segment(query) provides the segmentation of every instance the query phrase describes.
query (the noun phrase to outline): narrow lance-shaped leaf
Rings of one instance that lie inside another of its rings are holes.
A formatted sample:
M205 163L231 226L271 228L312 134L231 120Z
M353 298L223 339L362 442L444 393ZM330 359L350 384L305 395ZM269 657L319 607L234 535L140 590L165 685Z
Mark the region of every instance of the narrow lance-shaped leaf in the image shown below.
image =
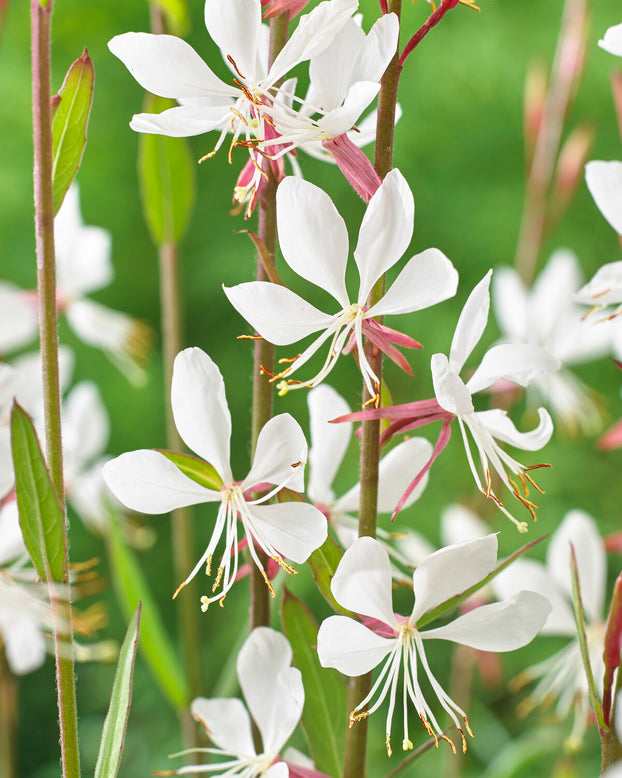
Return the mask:
M94 774L94 778L115 778L120 765L125 734L131 701L132 678L138 640L141 607L140 603L131 620L120 651L108 712L104 724L98 757Z
M284 588L281 617L284 631L292 647L293 653L293 664L301 671L305 693L305 702L302 717L302 724L316 768L336 778L341 778L343 773L342 758L348 716L346 687L341 676L335 671L320 667L316 648L318 625L306 605Z
M177 656L163 625L158 609L150 592L146 578L134 554L124 541L117 517L111 510L108 537L112 579L121 607L128 618L138 604L142 603L142 615L141 652L161 690L174 709L179 710L188 704L188 694L185 677Z
M53 186L54 212L57 213L69 188L79 169L87 139L87 128L93 97L94 75L93 64L86 49L83 53L70 67L58 95L53 98L54 115L52 124L53 140Z
M25 544L33 564L41 580L63 581L65 549L65 513L52 484L32 421L26 412L15 401L11 416L11 437L17 500L20 524Z
M145 133L139 137L139 177L144 216L154 243L160 247L166 244L174 245L178 244L189 222L196 195L196 164L193 159L186 139ZM147 94L145 101L145 112L156 113L175 106L175 101Z
M223 485L222 480L212 465L198 458L191 455L172 452L166 450L158 449L159 452L172 462L186 475L193 480L201 485L219 492Z
M607 728L604 719L595 683L590 661L584 614L575 552L574 547L570 543L571 553L571 571L573 607L579 644L587 681L590 705L596 716L600 728Z

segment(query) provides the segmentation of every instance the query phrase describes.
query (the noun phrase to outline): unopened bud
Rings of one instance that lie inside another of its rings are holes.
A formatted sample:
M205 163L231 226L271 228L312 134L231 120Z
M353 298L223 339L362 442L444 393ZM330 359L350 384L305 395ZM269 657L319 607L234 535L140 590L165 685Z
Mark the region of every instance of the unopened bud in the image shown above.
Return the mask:
M611 74L611 80L613 99L616 112L621 140L622 140L622 71L613 71Z
M612 688L616 670L620 663L620 655L622 644L622 572L616 580L604 639L603 659L605 667L605 672L603 684L603 711L605 722L609 725L613 701Z
M525 81L524 98L524 133L528 159L530 160L541 126L546 99L548 80L547 69L543 62L534 62L529 64Z
M553 186L553 191L555 196L562 199L566 205L570 202L583 178L585 165L588 159L595 135L595 130L593 126L583 125L576 128L570 135L563 146L558 159Z

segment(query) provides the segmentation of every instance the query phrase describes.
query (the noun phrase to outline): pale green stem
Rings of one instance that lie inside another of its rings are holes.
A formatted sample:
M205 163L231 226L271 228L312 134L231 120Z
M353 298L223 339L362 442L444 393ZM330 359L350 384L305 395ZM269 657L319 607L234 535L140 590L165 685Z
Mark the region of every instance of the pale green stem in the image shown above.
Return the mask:
M378 473L380 454L380 421L367 421L362 423L360 454L359 536L376 536L377 514ZM382 180L392 168L397 90L401 68L399 61L399 46L382 79L378 103L375 168ZM366 766L367 720L363 718L347 729L344 759L344 778L364 778ZM371 686L372 673L350 679L348 687L348 710L352 711L367 695ZM372 369L382 382L382 354L368 342L366 346L367 358ZM367 304L374 304L384 295L384 276L375 284ZM391 0L388 11L395 13L399 19L401 15L401 0ZM363 404L371 398L364 385L363 390Z
M52 481L59 499L64 503L57 323L55 254L54 249L54 213L52 179L53 160L52 143L51 80L50 68L51 56L51 20L53 0L43 3L38 0L31 0L31 37L33 116L35 232L40 342L43 382L43 397L46 444L46 458ZM62 770L63 778L79 778L80 772L75 681L72 645L72 618L70 601L62 602L56 599L50 587L55 624L54 633L57 689ZM69 564L67 530L64 525L64 541L63 582L69 583Z

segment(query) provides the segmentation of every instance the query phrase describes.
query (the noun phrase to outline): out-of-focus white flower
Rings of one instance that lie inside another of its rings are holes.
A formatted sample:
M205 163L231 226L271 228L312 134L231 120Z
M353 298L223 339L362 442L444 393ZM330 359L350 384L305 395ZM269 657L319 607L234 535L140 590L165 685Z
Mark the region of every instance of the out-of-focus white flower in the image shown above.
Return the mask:
M542 626L550 610L550 605L544 597L533 592L523 592L505 601L475 608L443 626L422 631L416 623L437 606L479 582L495 568L497 549L497 535L489 535L483 538L443 548L420 563L413 574L414 607L408 618L393 613L391 568L387 552L378 541L365 537L357 539L345 553L332 580L331 588L336 600L346 608L366 618L368 626L345 616L332 616L323 622L318 633L318 653L322 666L333 667L348 676L364 675L382 662L383 667L370 692L349 715L352 723L373 713L389 695L389 706L386 723L386 747L391 756L390 736L400 668L404 674L402 698L404 721L403 750L413 749L408 730L408 701L412 702L427 732L438 742L438 737L448 740L423 695L418 676L421 666L440 704L460 732L466 750L465 730L472 735L465 712L449 697L433 674L424 651L424 640L442 639L484 650L507 651L521 647L530 641Z
M370 396L379 398L379 381L364 353L363 335L404 369L411 373L409 365L394 344L410 347L420 346L413 339L379 324L374 317L413 312L428 307L455 295L458 275L450 261L438 249L429 249L411 258L384 296L374 306L367 307L368 297L377 280L400 259L411 240L414 220L414 203L411 191L400 172L395 168L387 176L370 201L363 219L354 256L360 274L360 283L356 302L352 303L345 286L345 279L348 256L348 236L345 223L327 194L308 182L292 177L286 178L277 189L277 214L279 241L286 262L300 276L325 290L338 302L340 310L333 314L324 313L284 286L263 282L250 282L224 289L233 307L267 340L277 345L292 344L313 333L321 333L303 352L288 362L288 367L274 377L281 394L296 388L317 386L331 371L343 351L356 348L360 368ZM305 381L289 379L327 342L328 353L323 366L314 377Z
M601 213L617 233L622 235L622 161L591 161L586 164L585 173L587 186L595 202Z
M557 653L522 672L515 681L520 685L537 680L536 686L521 707L527 712L539 705L549 705L556 700L555 713L561 720L574 708L574 725L567 740L569 747L577 747L581 742L590 714L588 687L583 666L572 605L571 543L574 548L583 605L587 619L586 629L590 662L597 688L601 696L604 673L603 648L606 625L603 616L604 601L606 593L606 558L604 544L592 517L580 510L573 510L567 514L551 538L547 551L546 565L532 560L520 559L501 572L491 583L499 598L510 596L520 589L530 589L546 594L553 607L540 634L567 637L570 642Z
M13 284L0 280L0 355L4 355L27 345L33 341L37 333L37 314L36 305L32 294L28 294Z
M502 333L503 342L540 346L560 360L562 367L553 373L545 371L533 377L527 389L527 394L533 405L542 404L550 409L555 419L571 431L579 429L587 435L595 432L601 427L601 412L590 391L568 368L573 365L603 357L610 352L612 332L608 324L588 328L581 320L582 310L573 299L581 284L581 273L577 257L568 250L559 250L554 253L535 281L531 289L527 289L516 271L510 268L500 268L495 271L492 286L492 299L496 318Z
M605 50L614 55L622 57L622 24L621 24L608 28L605 33L603 39L599 40L598 45Z
M200 598L205 611L210 602L223 599L235 581L238 569L238 517L242 524L253 562L261 571L271 592L272 588L257 552L257 546L288 571L292 571L284 557L302 564L327 536L326 520L320 511L308 504L299 501L263 505L284 486L301 493L304 488L304 466L307 456L307 445L301 428L289 414L281 414L268 421L259 434L253 463L249 473L242 482L234 480L230 466L231 417L226 399L223 377L211 358L198 348L188 348L176 356L172 382L171 403L176 426L183 441L215 469L221 487L207 487L188 477L160 451L142 450L125 453L104 465L104 477L108 486L118 499L129 508L146 513L163 513L179 507L206 502L220 503L212 537L198 562L176 593L192 579L205 564L207 575L211 573L212 559L222 536L225 543L212 593L223 583L219 594ZM268 484L275 487L255 500L249 494L263 489Z

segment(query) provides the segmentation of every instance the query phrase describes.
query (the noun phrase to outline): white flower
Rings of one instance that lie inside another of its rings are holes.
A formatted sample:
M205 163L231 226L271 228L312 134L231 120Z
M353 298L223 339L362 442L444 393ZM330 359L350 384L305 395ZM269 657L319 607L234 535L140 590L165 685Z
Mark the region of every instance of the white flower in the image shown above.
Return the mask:
M528 398L548 407L559 421L571 430L579 428L588 435L600 427L601 413L588 388L566 367L602 357L609 353L611 346L611 330L610 326L586 327L581 321L582 311L572 298L581 284L581 273L577 257L568 250L558 250L552 256L530 289L526 288L516 271L508 267L495 270L492 286L492 299L497 321L501 330L503 341L519 344L529 344L542 347L561 361L562 367L558 372L543 372L533 378L528 388Z
M323 622L318 633L318 653L322 666L333 667L348 676L364 675L382 662L383 667L370 692L349 715L351 723L374 712L388 695L389 705L386 723L386 743L389 756L392 718L396 701L398 678L403 664L403 684L402 698L404 721L403 750L412 749L408 728L408 700L412 702L427 732L438 742L438 737L448 740L421 690L418 673L421 666L439 702L460 732L466 750L464 728L472 735L465 712L445 692L429 666L424 647L424 640L443 639L487 651L509 651L523 646L533 638L544 622L551 606L545 598L533 592L523 592L503 602L481 606L438 628L421 631L416 623L437 606L479 582L495 568L497 549L496 534L484 538L443 548L422 561L413 574L414 607L409 617L393 614L391 569L387 552L378 541L365 537L358 539L345 553L332 580L331 588L336 600L346 608L370 620L371 628L345 616L332 616Z
M598 45L605 50L614 55L622 57L622 23L606 30L604 38L599 41Z
M242 482L234 480L230 466L231 418L225 395L224 381L217 367L209 357L198 348L188 348L176 356L172 382L171 403L177 429L185 444L213 466L222 485L218 487L205 486L188 477L161 452L142 450L126 453L107 463L104 468L104 480L117 498L129 508L147 513L163 513L179 507L206 502L220 502L214 531L207 547L196 565L176 593L195 576L205 563L208 576L219 540L224 536L225 543L212 593L222 584L219 595L202 597L204 611L213 600L222 600L235 581L238 568L238 516L242 523L252 558L272 590L256 551L256 545L291 573L293 569L284 561L283 556L301 564L327 538L326 519L316 508L305 503L291 502L262 505L284 486L301 493L304 487L304 465L307 454L306 440L298 424L289 414L281 414L271 419L260 432L251 471ZM257 499L250 499L247 494L263 489L265 484L275 485L273 490Z
M294 730L302 714L305 696L300 670L291 667L292 651L289 643L283 635L267 627L257 627L250 635L240 650L237 661L237 673L241 689L249 709L238 699L215 699L197 698L191 704L192 715L199 721L216 747L199 750L222 757L219 761L209 764L183 767L165 775L216 772L220 775L254 778L261 776L268 778L287 778L289 771L286 761L275 761ZM258 754L254 744L251 728L251 715L261 735L263 751Z
M575 300L580 303L591 305L593 310L602 309L612 305L619 305L622 301L622 261L615 261L601 266L590 281L576 293Z
M529 469L520 464L499 446L498 440L528 451L539 450L549 441L553 428L551 418L544 408L538 408L540 422L537 428L525 433L519 433L505 411L498 409L476 412L471 395L490 387L497 381L503 379L526 387L541 372L557 370L560 366L559 360L540 347L527 344L507 344L494 346L486 352L479 365L466 383L458 376L466 361L482 336L488 317L490 300L489 287L492 271L489 271L471 293L461 313L452 341L449 358L443 354L434 354L431 363L432 375L437 402L443 409L457 417L470 467L477 486L486 496L492 498L500 508L516 525L520 532L527 531L527 524L516 520L503 505L492 489L491 468L497 472L502 481L535 518L535 504L529 500L527 482L538 488L527 473ZM468 429L477 450L482 473L480 478L467 435ZM519 477L525 493L523 497L511 475Z
M350 412L349 404L331 387L324 384L309 392L308 399L311 441L309 456L309 480L307 492L308 497L326 516L345 549L358 537L358 519L352 515L358 513L359 506L360 486L359 482L340 497L336 497L332 487L333 481L343 461L351 436L351 424L329 424L330 420ZM391 513L400 497L416 473L420 471L432 454L432 445L424 438L414 437L400 443L380 459L379 468L377 505L378 513ZM422 493L427 483L427 476L411 494L403 507L411 506ZM385 538L390 536L379 529L379 536Z
M561 720L574 708L576 718L567 744L575 747L579 745L586 727L590 713L588 687L583 666L572 605L572 584L570 560L570 543L574 547L582 599L587 622L586 629L590 661L596 685L601 695L604 674L603 649L605 626L603 611L606 588L606 558L604 545L593 518L582 510L573 510L567 514L551 538L547 551L546 565L532 560L518 559L493 580L493 587L499 597L506 597L524 588L545 593L553 608L540 634L567 637L570 641L563 649L520 674L517 681L526 683L535 680L539 681L522 707L526 712L538 705L549 705L557 699L555 713Z
M316 386L329 374L342 352L356 346L360 368L371 397L378 396L379 382L364 354L363 335L404 369L410 372L408 363L393 344L417 347L416 341L378 324L374 317L416 311L433 305L454 295L457 284L457 272L449 260L437 249L429 249L411 258L380 301L368 309L367 299L377 280L398 261L410 243L413 231L414 203L411 191L400 172L395 168L387 176L370 201L362 222L354 258L359 271L360 283L356 302L351 303L345 284L348 255L348 236L346 226L328 195L311 183L292 177L284 179L277 191L277 220L280 246L287 264L300 276L328 292L339 303L339 310L332 314L322 312L285 287L267 282L251 282L224 289L232 305L266 340L277 345L290 345L313 333L321 333L301 354L288 362L289 366L271 380L284 379L278 385L281 395L294 388ZM297 381L289 378L328 341L328 354L320 371L312 379Z

